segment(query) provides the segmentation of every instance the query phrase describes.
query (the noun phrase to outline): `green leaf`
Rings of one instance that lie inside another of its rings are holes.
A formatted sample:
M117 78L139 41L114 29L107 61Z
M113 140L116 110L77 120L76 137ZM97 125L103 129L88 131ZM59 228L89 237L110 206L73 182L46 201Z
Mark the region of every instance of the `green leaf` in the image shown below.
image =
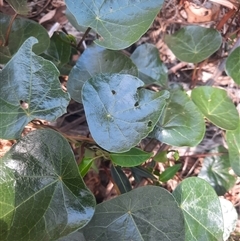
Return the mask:
M136 145L152 131L161 114L166 102L165 100L169 97L168 91L154 92L146 89L140 88L144 83L136 77L125 74L102 74L94 77L85 82L82 91L84 109L91 134L98 145L110 152L126 152Z
M170 97L167 102L167 105L156 126L151 134L152 136L162 142L175 146L195 146L202 140L205 133L205 126L204 119L202 115L198 109L194 104L189 98L185 92L180 90L170 90Z
M18 13L20 15L27 15L28 13L28 9L27 0L6 0L12 7L16 13Z
M141 164L149 159L149 158L154 154L143 151L140 149L137 148L133 148L128 151L123 153L110 153L109 155L112 161L116 164L120 166L127 167L133 167Z
M238 126L236 130L228 131L226 133L226 140L228 145L229 157L230 163L233 170L239 177L240 175L240 119L238 122Z
M226 72L239 86L240 84L240 47L237 47L228 57L226 63L225 70L226 68Z
M159 175L159 181L163 182L167 182L168 180L172 179L181 167L181 164L176 164L173 166L169 167L163 172Z
M94 212L95 200L92 194L86 187L79 173L73 153L69 144L61 135L52 130L40 130L31 132L20 140L12 148L0 161L0 171L1 175L0 184L0 222L5 226L1 226L0 239L4 241L22 240L26 241L39 240L54 240L67 235L86 225L92 217Z
M32 38L27 39L12 59L8 62L0 73L1 77L0 96L0 117L1 121L0 132L0 138L9 139L15 139L19 138L23 129L27 123L36 118L52 121L66 112L66 108L69 102L69 98L68 94L62 91L58 77L59 73L55 66L50 62L36 55L32 51L32 47L37 41L33 36Z
M157 179L150 171L145 168L141 166L130 167L133 176L134 176L135 181L138 183L144 178L148 178L152 180L157 180Z
M66 236L57 240L58 241L86 241L85 237L84 236L81 231L80 229L79 231L77 231Z
M83 84L89 79L97 74L104 73L113 73L128 74L138 76L138 72L137 68L133 63L130 58L129 58L119 51L113 51L105 49L95 45L93 45L86 49L77 62L70 73L69 78L67 83L67 87L68 91L73 99L81 104L82 99L81 92Z
M164 65L160 58L158 49L153 45L147 43L142 45L138 46L131 56L131 58L134 64L138 67L139 73L139 78L146 84L158 83L160 86L166 87L167 85L167 79L168 79L166 66Z
M79 167L79 170L82 177L84 177L87 173L91 167L94 159L92 158L86 157L85 156L81 162L78 167Z
M202 179L194 177L186 179L182 181L180 185L174 190L173 195L175 197L183 212L185 221L185 241L223 241L223 233L224 227L223 220L222 211L219 199L215 192L212 188L209 183Z
M230 166L229 159L227 152L227 151L224 147L220 146L220 147L214 149L208 154L212 154L212 155L205 158L200 172L197 176L209 182L211 186L215 189L216 193L220 196L225 194L228 190L234 186L236 180L234 176L230 174L229 175L229 170ZM219 155L214 155L213 153L225 153L227 154Z
M66 34L62 32L54 32L54 33L50 40L50 45L48 48L42 55L44 58L49 60L53 62L56 66L60 67L67 63L70 59L71 51L71 43Z
M168 161L168 156L167 158L168 151L162 151L157 154L157 155L153 157L154 161L164 163Z
M135 42L148 30L159 11L163 3L163 0L123 0L108 1L96 0L97 1L89 0L75 1L65 0L68 9L75 17L79 25L90 27L100 35L101 39L94 41L99 45L111 49L122 49L126 48Z
M128 178L120 167L112 165L111 166L111 175L120 192L121 194L128 192L132 190L132 188Z
M84 227L83 232L86 240L105 241L126 240L131 241L129 240L140 241L138 240L152 241L156 240L163 241L185 241L184 232L184 224L183 215L173 196L166 190L162 188L154 186L145 186L133 190L116 198L110 200L97 205L95 214L94 214L93 218L88 225Z
M233 130L237 128L239 120L239 115L237 110L231 99L228 96L226 91L222 89L216 88L209 86L201 86L203 87L198 87L192 90L191 96L193 101L204 115L208 119L214 124L219 127L223 129L229 130Z
M25 40L32 36L38 39L38 43L33 46L33 50L35 54L39 54L43 52L48 48L50 40L46 29L34 21L27 19L18 17L14 21L10 33L7 46L6 43L6 34L11 18L11 16L0 13L1 24L0 33L0 47L0 64L4 64L8 62L18 50Z
M219 49L220 45L221 47L222 39L221 34L217 30L210 28L206 28L198 26L188 26L182 28L173 35L166 35L164 39L166 43L176 57L182 61L187 62L194 63L198 63L206 59Z

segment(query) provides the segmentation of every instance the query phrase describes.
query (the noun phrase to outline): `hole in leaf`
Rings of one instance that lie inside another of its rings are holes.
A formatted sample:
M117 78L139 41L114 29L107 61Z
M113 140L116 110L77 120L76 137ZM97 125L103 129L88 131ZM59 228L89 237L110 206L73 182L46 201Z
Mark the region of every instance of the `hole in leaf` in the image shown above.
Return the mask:
M152 121L148 121L148 122L147 126L150 127L152 126Z
M111 91L114 96L116 93L116 92L117 91L113 90Z
M139 105L139 102L138 101L133 105L136 107L140 106Z
M20 104L22 109L24 109L24 110L29 108L29 104L27 102L20 100Z

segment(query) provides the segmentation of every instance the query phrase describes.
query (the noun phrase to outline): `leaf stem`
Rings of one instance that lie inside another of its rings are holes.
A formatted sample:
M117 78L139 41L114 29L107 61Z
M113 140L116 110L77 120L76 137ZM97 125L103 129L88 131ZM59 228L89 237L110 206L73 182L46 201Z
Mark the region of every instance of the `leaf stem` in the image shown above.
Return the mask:
M16 12L11 18L8 28L6 33L5 40L5 44L4 42L3 46L8 46L10 32L11 32L12 25L14 21L18 14Z
M80 41L77 46L77 49L80 50L80 48L84 40L90 31L91 29L92 28L88 27Z

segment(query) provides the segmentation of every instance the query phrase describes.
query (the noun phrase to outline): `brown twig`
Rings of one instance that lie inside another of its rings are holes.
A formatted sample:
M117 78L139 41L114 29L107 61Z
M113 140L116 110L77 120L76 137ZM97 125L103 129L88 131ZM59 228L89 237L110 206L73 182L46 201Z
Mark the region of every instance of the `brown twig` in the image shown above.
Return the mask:
M91 29L92 28L88 27L80 41L77 46L77 49L80 50L80 48L84 40L91 30Z
M11 18L8 28L6 33L5 40L5 44L4 42L2 46L8 46L9 38L12 26L12 25L18 14L16 12Z

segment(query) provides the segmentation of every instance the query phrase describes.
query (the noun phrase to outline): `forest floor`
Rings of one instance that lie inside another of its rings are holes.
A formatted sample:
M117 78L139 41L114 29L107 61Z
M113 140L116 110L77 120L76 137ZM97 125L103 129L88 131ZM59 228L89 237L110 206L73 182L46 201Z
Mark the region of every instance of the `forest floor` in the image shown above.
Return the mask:
M163 6L161 13L159 13L150 29L136 44L125 50L126 53L130 55L137 46L143 43L152 43L159 49L159 53L162 60L166 65L168 69L169 82L179 83L183 86L185 90L189 90L198 85L203 85L210 80L214 80L213 85L226 89L240 113L240 89L226 73L219 66L228 53L224 44L220 50L210 58L202 63L196 65L184 63L176 59L176 58L163 41L163 36L169 33L173 33L183 26L192 24L206 27L211 26L219 30L223 34L224 38L228 38L232 32L233 33L240 29L240 19L239 6L237 10L234 0L230 1L221 0L207 1L194 0L195 11L188 7L189 2L185 0L167 0ZM173 148L179 151L182 168L173 179L162 185L171 192L184 177L197 176L203 164L205 158L211 149L221 145L227 147L224 136L225 132L207 122L207 129L206 134L202 142L196 148ZM29 1L29 18L42 24L49 32L58 31L64 31L76 37L78 42L83 35L83 32L77 32L68 21L65 15L65 5L63 0L50 0L36 1ZM98 203L107 200L117 195L117 191L114 184L109 176L110 171L109 162L101 160L97 160L95 164L95 168L88 173L84 179L88 187L94 194ZM70 135L80 133L87 136L89 131L81 104L71 101L67 114L59 118L55 124L59 128ZM236 178L236 184L222 197L232 202L239 214L239 220L235 231L229 240L240 240L240 206L240 178ZM4 155L11 147L16 142L5 140L0 140L0 157ZM145 140L143 144L146 150L152 151L160 145L159 141ZM0 0L0 11L11 15L13 11L5 1ZM96 36L91 34L84 40L84 46L86 47L91 44ZM79 150L77 146L72 145L76 158L78 158ZM138 186L151 184L151 181L146 179L141 182ZM127 168L125 172L133 184L132 177ZM29 132L32 127L27 127ZM75 60L79 57L80 56L75 56ZM205 10L205 15L201 14Z

